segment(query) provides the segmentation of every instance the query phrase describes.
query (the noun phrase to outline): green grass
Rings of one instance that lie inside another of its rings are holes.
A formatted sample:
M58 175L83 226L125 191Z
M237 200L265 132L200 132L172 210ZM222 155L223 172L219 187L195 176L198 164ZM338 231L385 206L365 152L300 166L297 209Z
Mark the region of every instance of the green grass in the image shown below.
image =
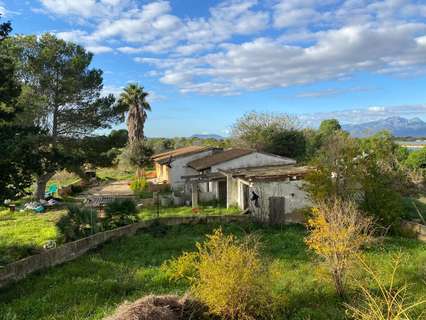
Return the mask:
M136 172L132 169L124 169L119 166L115 167L107 168L99 168L96 170L96 174L100 179L105 180L130 180L134 177L135 173Z
M54 210L39 214L29 211L11 213L8 209L0 210L0 266L23 258L30 255L37 253L48 240L54 240L60 243L62 236L56 227L56 223L61 216L65 214L66 210ZM160 217L178 217L196 215L210 215L231 214L238 213L240 210L232 209L207 207L201 209L200 213L194 213L190 207L180 207L160 208ZM157 217L157 208L145 208L137 214L141 220L152 219ZM73 199L69 196L67 199L68 203Z
M237 208L229 208L229 209L222 207L206 206L199 208L199 212L194 212L192 208L187 206L180 207L170 207L166 208L160 207L159 210L159 217L177 217L192 216L215 215L223 215L238 214L242 211ZM157 217L157 209L154 205L153 207L144 208L140 211L138 215L141 220L152 219Z
M57 210L51 211L41 214L37 214L30 211L12 213L8 210L2 210L0 213L0 265L6 264L35 253L42 248L43 244L48 240L53 240L60 241L60 235L57 230L55 224L58 219L65 213L65 210Z
M101 319L114 311L117 306L125 300L131 301L148 294L176 293L183 294L188 288L186 284L169 282L160 270L162 263L168 259L178 256L184 251L195 250L195 241L202 241L217 225L205 224L197 225L168 227L166 234L160 237L153 232L141 231L134 236L106 244L100 249L81 257L74 261L31 276L24 280L0 291L0 319L30 320L35 319L55 320L64 319ZM280 275L275 288L286 295L286 313L282 319L301 320L341 320L346 319L340 301L336 296L330 281L324 272L318 271L318 262L313 254L306 249L303 239L305 232L303 228L293 226L281 228L273 228L244 225L228 224L223 227L225 232L240 235L254 233L260 235L263 245L263 255L274 264ZM410 291L416 297L426 296L425 272L426 258L426 245L414 240L395 238L389 238L383 244L365 251L368 258L381 271L390 271L387 265L393 255L402 250L406 256L406 262L398 274L399 283L406 281L411 284Z

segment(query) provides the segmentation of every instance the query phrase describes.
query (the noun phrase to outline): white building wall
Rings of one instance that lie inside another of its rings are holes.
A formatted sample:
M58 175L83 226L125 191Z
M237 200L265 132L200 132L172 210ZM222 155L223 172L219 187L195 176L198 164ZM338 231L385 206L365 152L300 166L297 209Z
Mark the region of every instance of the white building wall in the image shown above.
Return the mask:
M215 165L211 167L211 172L216 172L220 169L221 170L225 170L242 168L257 167L264 166L279 165L294 164L297 162L292 159L288 159L261 153L256 152L228 161Z
M169 183L172 189L175 190L180 189L184 189L185 184L185 180L180 177L190 175L195 175L199 174L199 172L187 166L188 163L192 161L212 154L214 150L208 150L187 156L176 157L172 162L169 177Z
M303 189L304 180L290 181L257 181L251 184L249 188L249 198L251 198L253 190L259 197L259 207L255 207L251 200L249 204L250 210L254 216L267 223L269 215L269 197L285 197L285 207L282 213L283 217L292 213L297 209L301 209L307 207L312 206L312 203L307 193ZM238 179L232 178L232 184L236 188L228 193L228 201L231 203L236 203L238 207L243 208L243 182Z

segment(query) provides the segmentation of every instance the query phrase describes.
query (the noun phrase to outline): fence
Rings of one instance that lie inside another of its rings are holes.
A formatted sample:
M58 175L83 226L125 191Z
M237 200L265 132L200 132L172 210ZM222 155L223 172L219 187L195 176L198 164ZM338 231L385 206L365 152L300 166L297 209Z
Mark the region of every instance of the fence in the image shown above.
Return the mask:
M0 288L5 286L13 282L24 278L31 273L75 259L90 250L95 248L104 242L126 236L132 235L141 229L148 228L156 220L142 221L112 230L101 232L79 240L67 243L59 247L45 251L39 254L31 256L7 265L0 269ZM201 216L181 217L161 218L160 223L168 225L211 223L247 222L248 217L241 215L230 215L226 216Z

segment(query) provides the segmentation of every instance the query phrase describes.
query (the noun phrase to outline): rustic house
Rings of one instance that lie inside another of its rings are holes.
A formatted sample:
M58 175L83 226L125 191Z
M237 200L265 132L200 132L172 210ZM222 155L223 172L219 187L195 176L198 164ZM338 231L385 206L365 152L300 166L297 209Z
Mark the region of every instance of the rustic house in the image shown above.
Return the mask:
M220 149L210 147L196 146L189 146L158 154L157 154L152 157L155 166L156 174L156 179L154 182L158 184L169 184L173 190L179 190L184 188L185 184L185 180L182 179L182 176L193 174L197 174L197 171L187 166L187 163L192 161L212 154Z
M199 202L209 201L216 199L223 203L228 207L237 206L244 211L249 212L260 220L276 223L296 220L293 214L296 210L310 205L310 201L302 187L304 175L309 172L309 168L296 166L296 161L293 159L247 149L231 149L221 152L217 152L190 162L186 165L199 173L181 177L186 180L187 189L192 191L192 206L197 207Z
M244 149L234 148L219 152L215 152L208 156L202 157L187 163L187 167L195 170L196 174L184 176L187 181L196 179L198 188L200 201L205 202L217 199L224 204L227 200L227 191L226 180L223 174L220 173L220 170L227 170L241 168L254 167L272 165L287 165L297 163L292 159L249 149ZM202 177L204 177L203 181L198 180ZM192 190L187 187L187 191Z

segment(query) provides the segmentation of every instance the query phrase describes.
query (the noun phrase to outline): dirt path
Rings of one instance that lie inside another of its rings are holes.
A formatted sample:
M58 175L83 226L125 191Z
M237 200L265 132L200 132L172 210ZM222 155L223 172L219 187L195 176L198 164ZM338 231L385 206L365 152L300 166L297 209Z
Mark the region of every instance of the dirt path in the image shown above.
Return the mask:
M80 194L80 197L84 197L84 198L96 196L94 197L106 197L110 196L121 197L127 197L135 195L132 191L129 186L130 181L124 180L120 180L122 181L117 181L109 182L102 184L98 186L92 187Z

